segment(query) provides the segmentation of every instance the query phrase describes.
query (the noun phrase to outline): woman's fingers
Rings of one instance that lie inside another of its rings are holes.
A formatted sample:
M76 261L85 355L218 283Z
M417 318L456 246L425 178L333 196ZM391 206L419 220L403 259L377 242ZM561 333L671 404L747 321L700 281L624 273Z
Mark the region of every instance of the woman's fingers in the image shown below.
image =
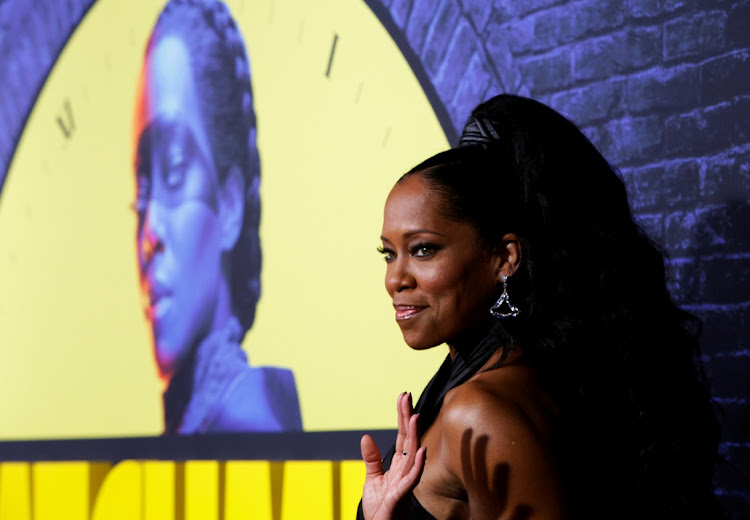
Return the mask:
M407 422L409 418L409 415L404 413L405 411L404 404L407 399L407 393L403 391L399 396L397 400L398 426L398 431L395 446L396 454L402 451L407 428Z
M418 429L418 413L410 416L407 425L407 431L402 448L403 463L401 466L401 476L406 475L411 469L415 462L415 459L419 446L420 437Z
M409 420L408 427L408 435L407 435L409 442L406 446L407 450L406 449L403 451L410 451L416 453L416 451L420 446L420 435L418 422L419 414L412 414Z
M400 410L402 415L404 419L404 427L406 428L408 425L408 419L412 416L413 410L411 404L411 393L406 393L401 401Z
M379 476L383 475L383 469L380 452L375 442L369 435L365 434L361 440L361 454L366 467L366 479L370 479Z
M397 487L398 494L402 497L407 493L416 487L423 471L426 458L426 447L421 447L416 452L414 458L414 462L407 474L402 478Z
M423 471L426 454L426 448L423 447L418 449L412 457L414 464L411 465L409 470L389 484L389 491L385 494L383 502L388 512L384 518L392 518L392 513L396 508L398 503L410 492L416 487Z

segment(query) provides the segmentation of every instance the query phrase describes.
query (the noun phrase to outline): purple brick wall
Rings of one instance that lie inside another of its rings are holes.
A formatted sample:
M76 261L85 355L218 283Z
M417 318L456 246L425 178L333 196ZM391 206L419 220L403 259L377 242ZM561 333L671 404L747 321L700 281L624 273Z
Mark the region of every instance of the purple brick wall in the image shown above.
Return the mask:
M731 518L750 518L750 263L750 0L367 0L401 47L434 104L448 136L454 142L472 106L502 91L526 94L550 104L580 124L609 160L619 167L629 189L633 207L641 222L670 253L671 289L677 301L704 320L703 347L715 398L724 410L722 454L728 462L717 471L717 489Z
M0 0L0 56L4 56L0 63L0 120L2 124L0 131L0 191L18 141L31 109L51 68L73 31L95 0L36 0L33 11L24 0Z

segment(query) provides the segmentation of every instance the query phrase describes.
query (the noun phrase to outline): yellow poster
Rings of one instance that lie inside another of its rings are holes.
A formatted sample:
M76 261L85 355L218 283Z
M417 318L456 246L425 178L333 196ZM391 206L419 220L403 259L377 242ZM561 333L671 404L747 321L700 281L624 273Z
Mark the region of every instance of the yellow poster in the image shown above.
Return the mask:
M365 3L357 0L228 1L226 15L210 15L235 55L235 77L248 77L252 106L241 109L255 118L241 136L257 155L257 171L244 177L216 159L225 140L208 124L204 141L160 128L155 117L161 93L177 83L193 93L172 94L173 111L208 117L205 106L226 101L190 82L198 76L194 37L200 45L200 30L171 36L152 37L164 2L97 0L78 25L49 74L25 126L0 193L0 345L0 436L3 440L140 436L158 435L168 430L163 393L178 371L160 357L160 324L169 323L178 344L191 353L210 336L221 300L210 291L201 259L211 251L230 252L241 233L230 226L237 204L260 204L255 246L260 254L259 275L247 282L256 295L253 318L237 318L241 346L258 379L247 379L267 393L295 392L303 431L395 428L395 400L400 391L420 392L446 352L413 353L404 344L383 285L385 266L378 252L383 203L395 180L414 165L448 145L435 113L410 67L383 26ZM194 248L172 258L180 282L149 278L147 260L171 253L170 241L158 239L154 214L172 216L200 206L214 211L216 234L197 232L207 220L186 220L180 231L195 238ZM212 178L168 169L165 163L198 160L213 156ZM246 267L215 256L216 279ZM184 294L214 300L197 306ZM255 400L235 395L239 408ZM174 183L184 182L178 195L169 191ZM255 189L256 197L233 197ZM237 418L226 413L221 419L226 424ZM209 424L197 411L196 424ZM188 386L200 384L193 373Z

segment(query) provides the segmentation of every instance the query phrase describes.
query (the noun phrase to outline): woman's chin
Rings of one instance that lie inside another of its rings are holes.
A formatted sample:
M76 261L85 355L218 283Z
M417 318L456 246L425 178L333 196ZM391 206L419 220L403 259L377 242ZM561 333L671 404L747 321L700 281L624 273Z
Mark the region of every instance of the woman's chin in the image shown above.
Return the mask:
M426 350L435 347L443 343L443 342L432 339L419 335L410 334L405 332L403 335L405 343L413 350L419 350L417 351Z

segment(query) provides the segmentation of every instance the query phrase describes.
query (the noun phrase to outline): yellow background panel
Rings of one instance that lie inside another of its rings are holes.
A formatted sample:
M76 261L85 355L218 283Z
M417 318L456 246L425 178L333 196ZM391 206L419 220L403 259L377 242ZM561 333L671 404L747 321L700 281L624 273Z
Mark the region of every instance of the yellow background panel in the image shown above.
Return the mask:
M218 461L187 461L185 465L185 520L219 520L219 476L220 466Z
M123 461L115 466L107 475L96 498L95 506L91 516L91 520L129 520L142 518L143 504L143 472L141 463L134 461ZM54 518L68 518L63 515Z
M144 461L143 466L143 520L162 520L175 518L176 510L176 479L177 463L170 461Z
M108 472L111 466L104 463L76 462L40 462L32 464L32 503L34 520L55 520L63 518L67 520L88 520L94 507L94 503L99 501L101 497L100 490L107 475L107 482L113 480ZM128 466L120 464L114 469L129 476ZM127 496L131 490L122 486L118 488Z
M31 520L32 491L31 482L31 464L23 462L9 462L0 464L0 520Z
M318 519L334 518L333 471L333 463L328 461L289 461L284 464L284 477L281 514L281 520L295 520L303 518Z
M107 464L86 462L54 462L33 464L23 463L0 463L0 519L24 520L49 518L71 520L176 520L221 518L225 520L251 518L255 520L341 520L354 517L364 481L364 465L359 461L289 461L283 462L255 461L189 461L185 462L125 460L112 467Z
M414 353L404 345L383 286L384 264L377 253L384 200L395 179L414 164L448 146L438 121L416 78L385 29L362 0L285 1L257 0L228 2L243 33L251 62L261 164L263 288L255 323L244 344L252 364L290 367L295 372L305 430L395 428L395 399L402 390L420 392L446 351ZM19 143L0 200L0 343L0 392L18 397L0 401L0 439L155 435L162 432L161 387L152 358L149 328L141 310L135 248L136 217L130 209L134 196L132 123L137 81L146 42L162 4L158 2L97 0L62 52L39 97ZM68 124L75 123L70 139L65 137L57 122L58 117Z
M260 520L273 519L272 510L271 470L269 461L227 461L225 467L224 520L242 520L250 518Z
M340 484L341 518L346 519L355 518L357 509L362 493L363 487L365 480L365 467L363 461L341 461L340 466Z

